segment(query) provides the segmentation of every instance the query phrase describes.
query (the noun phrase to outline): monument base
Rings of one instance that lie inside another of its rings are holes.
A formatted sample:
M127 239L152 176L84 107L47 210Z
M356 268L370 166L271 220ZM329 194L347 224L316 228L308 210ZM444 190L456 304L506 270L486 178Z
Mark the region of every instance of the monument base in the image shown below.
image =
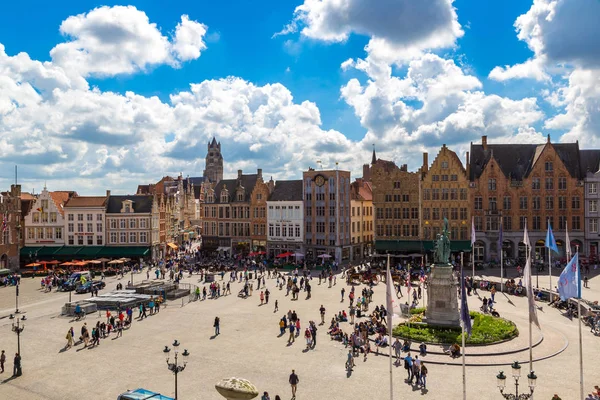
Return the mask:
M431 325L453 327L460 326L460 316L458 304L457 288L453 276L453 268L451 264L434 264L432 266L427 291L428 299L424 322Z

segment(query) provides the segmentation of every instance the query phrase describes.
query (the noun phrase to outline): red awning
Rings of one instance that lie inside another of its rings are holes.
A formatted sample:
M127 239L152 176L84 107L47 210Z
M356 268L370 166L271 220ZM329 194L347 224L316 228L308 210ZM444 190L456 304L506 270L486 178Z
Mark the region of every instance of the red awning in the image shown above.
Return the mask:
M278 258L286 258L292 256L293 256L294 253L290 252L284 252L286 253L282 253L276 256Z

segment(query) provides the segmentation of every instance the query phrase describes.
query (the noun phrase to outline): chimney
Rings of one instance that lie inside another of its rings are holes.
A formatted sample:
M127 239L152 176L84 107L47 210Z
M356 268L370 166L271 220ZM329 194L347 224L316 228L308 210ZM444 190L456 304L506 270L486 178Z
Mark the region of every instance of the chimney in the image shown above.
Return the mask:
M482 136L482 145L484 150L487 150L487 136L483 135L485 136Z
M106 190L106 195L108 198L111 194L111 190Z
M469 178L470 174L470 162L469 158L470 154L467 150L466 155L466 170L467 178Z
M423 152L423 162L422 171L425 173L429 172L428 171L428 154L427 152Z
M262 179L262 169L258 168L260 169L257 169L257 177L258 179Z
M371 170L369 164L363 164L363 179L366 181L370 181L371 179Z

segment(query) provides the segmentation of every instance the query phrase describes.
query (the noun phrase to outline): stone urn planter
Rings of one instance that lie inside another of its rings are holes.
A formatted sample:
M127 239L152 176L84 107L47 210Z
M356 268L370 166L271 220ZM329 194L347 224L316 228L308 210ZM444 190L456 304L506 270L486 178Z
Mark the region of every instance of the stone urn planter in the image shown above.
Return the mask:
M252 383L245 379L239 378L229 378L219 381L215 386L216 390L224 397L229 400L249 400L255 398L259 393L257 388Z

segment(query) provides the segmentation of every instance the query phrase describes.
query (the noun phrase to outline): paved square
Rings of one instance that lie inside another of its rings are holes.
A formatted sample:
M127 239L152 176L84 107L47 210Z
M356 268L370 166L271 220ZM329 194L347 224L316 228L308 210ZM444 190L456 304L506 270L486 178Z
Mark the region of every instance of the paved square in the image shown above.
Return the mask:
M232 295L213 300L192 302L182 307L180 301L172 301L156 315L142 321L134 320L133 326L117 339L112 335L95 348L83 349L83 345L64 351L66 330L73 325L77 337L82 324L59 315L61 306L68 300L68 293L44 293L40 291L40 278L22 280L19 307L26 311L25 329L21 336L23 376L9 380L18 337L11 331L11 321L7 317L14 309L14 287L0 288L0 347L7 352L6 373L0 375L0 399L53 399L114 399L125 390L142 387L168 395L174 395L174 377L167 369L162 349L176 339L191 353L187 367L179 376L179 399L221 399L214 388L214 383L225 377L243 377L254 383L261 393L268 390L272 400L277 393L284 399L292 397L288 377L293 367L300 376L297 399L389 399L388 358L372 354L365 363L359 357L354 372L348 378L344 366L347 352L340 343L329 340L326 326L319 326L317 347L305 353L302 335L292 346L287 346L287 336L279 337L278 319L290 309L297 310L303 329L310 319L319 322L319 306L325 304L326 321L348 304L340 302L340 290L347 285L339 278L336 286L318 285L318 279L312 281L313 295L308 301L301 292L300 300L294 301L276 288L274 279L266 279L272 295L268 305L261 306L257 290L249 299L237 298L241 283L232 284ZM534 351L534 358L559 348L566 338L569 344L565 351L554 357L533 364L538 377L536 399L550 399L555 392L565 399L575 399L579 390L577 321L568 319L545 304L539 314L544 340ZM462 399L462 367L430 363L427 392L404 383L405 372L401 365L394 370L394 398ZM467 397L474 399L501 399L496 386L496 375L500 369L510 371L510 366L469 366L467 370ZM586 395L600 381L597 362L600 357L600 339L584 328L583 335ZM522 340L526 343L526 298L496 295L500 315L517 322ZM584 290L584 297L595 300L600 297L600 277L590 279L591 288ZM385 304L385 285L380 283L375 289L374 304ZM221 320L221 335L212 339L214 318L217 314ZM497 359L503 362L528 359L522 352ZM90 327L103 318L96 313L84 320ZM471 309L479 309L480 301L475 295L469 298ZM114 289L119 280L108 277L106 291ZM183 282L197 283L198 276L194 275ZM272 310L276 299L279 303L279 313ZM135 276L136 282L146 277L144 273ZM72 294L75 299L88 296ZM467 362L476 361L475 357L467 358ZM346 331L349 325L345 322L342 327ZM431 355L433 361L441 358Z

